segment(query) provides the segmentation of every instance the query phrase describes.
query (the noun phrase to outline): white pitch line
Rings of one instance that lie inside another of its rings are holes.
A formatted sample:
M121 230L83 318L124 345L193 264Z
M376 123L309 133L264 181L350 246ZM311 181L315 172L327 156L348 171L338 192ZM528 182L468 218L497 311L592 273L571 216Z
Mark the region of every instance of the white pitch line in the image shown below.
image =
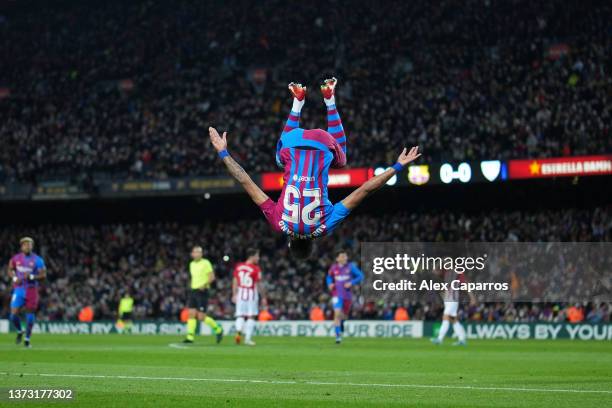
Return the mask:
M134 376L122 375L97 375L75 374L33 373L19 373L19 375L28 376L53 377L61 377L95 379L117 379L140 380L163 381L185 381L208 382L233 383L276 384L332 386L371 387L421 388L430 389L453 389L462 390L495 391L532 392L577 393L612 394L612 390L591 390L569 389L530 388L524 387L498 387L476 386L444 385L412 384L363 383L343 382L301 381L266 380L244 379L216 378L169 377ZM0 372L0 375L14 375L7 372Z
M183 345L184 344L176 343L169 343L168 346L172 348L182 349L186 349L191 348L191 347Z

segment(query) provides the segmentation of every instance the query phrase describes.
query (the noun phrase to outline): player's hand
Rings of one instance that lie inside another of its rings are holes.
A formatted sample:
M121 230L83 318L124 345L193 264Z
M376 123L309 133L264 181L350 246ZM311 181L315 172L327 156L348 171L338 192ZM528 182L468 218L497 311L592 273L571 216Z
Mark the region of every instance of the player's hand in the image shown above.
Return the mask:
M267 307L268 306L268 302L267 298L263 298L262 301L262 305L263 307Z
M408 148L404 148L402 152L399 156L397 160L397 162L404 166L420 157L422 153L418 153L418 146L413 146L408 152Z
M227 142L226 138L227 132L224 132L222 137L221 137L216 129L212 127L209 127L209 134L211 142L218 153L219 152L220 152L227 149Z
M334 284L331 284L328 286L329 290L333 290L334 288Z
M344 288L348 288L347 289L352 287L352 283L348 282L347 281L344 285Z
M231 298L231 302L235 304L237 300L236 294L233 294Z

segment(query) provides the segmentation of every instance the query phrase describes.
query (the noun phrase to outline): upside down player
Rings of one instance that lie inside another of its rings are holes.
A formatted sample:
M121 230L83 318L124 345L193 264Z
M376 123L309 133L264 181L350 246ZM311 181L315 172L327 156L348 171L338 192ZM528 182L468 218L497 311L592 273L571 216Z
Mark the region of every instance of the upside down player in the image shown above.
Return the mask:
M348 255L346 251L341 250L337 253L336 262L329 269L326 281L328 288L332 291L334 314L334 320L336 339L336 343L340 344L342 340L342 334L344 331L344 324L345 320L349 315L352 302L352 295L351 288L355 285L359 284L364 278L363 272L352 262L348 264Z
M32 251L34 243L33 239L29 237L25 237L20 240L21 252L13 256L10 260L8 266L8 273L13 282L13 293L11 299L10 319L17 331L16 343L20 344L22 340L24 332L19 315L23 307L26 311L26 318L27 326L25 332L25 338L24 345L29 348L31 335L39 300L38 290L39 282L46 278L46 267L43 259Z
M211 142L232 176L239 181L251 198L260 208L273 229L289 236L289 247L293 255L298 258L308 258L312 248L312 239L330 234L344 218L369 195L381 187L406 165L419 157L418 147L414 147L409 151L404 148L396 163L385 172L367 181L342 201L334 205L328 198L327 186L329 168L343 168L346 164L346 148L347 142L340 117L335 105L335 88L337 80L333 78L325 81L321 88L327 110L328 130L314 129L306 130L299 127L299 119L306 95L306 88L299 84L289 83L289 89L294 96L292 109L277 146L276 157L277 164L284 168L284 186L277 203L272 200L257 186L245 171L228 153L227 148L226 131L221 137L214 127L209 128Z

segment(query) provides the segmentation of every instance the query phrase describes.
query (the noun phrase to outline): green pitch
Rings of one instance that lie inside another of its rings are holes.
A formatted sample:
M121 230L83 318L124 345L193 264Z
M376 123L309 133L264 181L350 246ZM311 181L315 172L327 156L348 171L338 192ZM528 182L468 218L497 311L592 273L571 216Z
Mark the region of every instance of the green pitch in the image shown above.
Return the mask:
M427 340L391 339L346 339L344 344L336 346L331 338L257 338L257 347L235 346L229 337L219 346L213 344L213 338L198 338L195 345L183 348L178 337L156 336L37 335L33 337L34 348L28 350L13 344L14 335L0 335L0 387L74 388L77 400L68 404L11 403L0 400L0 406L138 407L142 406L173 407L243 406L247 407L294 406L305 407L378 406L553 407L597 407L612 406L612 342L548 341L472 341L467 348L452 347L449 342L442 346L432 346Z

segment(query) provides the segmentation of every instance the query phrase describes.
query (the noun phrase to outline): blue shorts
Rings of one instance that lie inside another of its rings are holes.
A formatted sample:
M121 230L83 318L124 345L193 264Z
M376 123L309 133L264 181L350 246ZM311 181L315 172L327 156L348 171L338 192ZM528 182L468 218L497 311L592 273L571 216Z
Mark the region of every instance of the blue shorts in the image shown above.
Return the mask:
M34 311L38 308L39 296L37 287L17 287L13 289L10 307L13 308L21 308L25 306L27 310L28 309Z
M345 166L347 161L345 152L336 139L327 131L320 129L310 129L306 130L301 128L296 128L288 132L282 134L277 144L276 155L276 160L279 167L284 168L281 158L281 150L288 148L307 148L319 150L325 152L329 152L333 157L331 164L331 168L341 168Z
M337 297L333 297L332 302L333 300L333 307L336 311L338 309L342 310L345 315L349 315L348 314L351 308L352 303L352 299Z
M24 306L25 305L26 297L26 292L25 287L19 287L13 289L10 306L12 308L20 308Z

